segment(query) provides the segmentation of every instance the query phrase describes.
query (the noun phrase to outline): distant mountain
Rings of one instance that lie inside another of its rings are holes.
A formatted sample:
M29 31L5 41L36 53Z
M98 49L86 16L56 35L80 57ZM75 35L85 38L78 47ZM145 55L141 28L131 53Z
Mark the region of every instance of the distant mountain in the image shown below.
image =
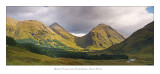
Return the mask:
M75 49L83 49L81 48L80 47L73 44L71 44L73 43L65 39L60 35L55 32L47 26L39 21L34 20L18 21L15 20L8 17L7 18L7 36L13 37L17 41L21 43L33 43L39 45L41 45L47 47L61 47L63 48L65 46L71 47Z
M84 48L91 49L102 49L107 48L113 45L114 44L119 43L125 39L126 37L121 34L114 29L108 25L104 24L100 24L94 28L86 35L82 37L77 37L76 40L77 42L76 43L80 46Z
M118 44L116 44L105 50L101 51L102 52L108 53L109 52L116 54L135 54L139 55L138 54L147 56L148 55L153 57L154 55L153 56L154 52L154 21L148 24L142 28L138 30L135 32L125 40Z
M54 23L48 27L49 26L47 26L41 22L40 21L32 20L18 21L11 18L7 17L7 36L13 37L17 42L24 43L32 43L43 46L48 47L58 47L65 48L66 46L75 49L91 49L95 50L104 49L109 47L124 40L125 38L125 36L124 36L115 30L111 27L105 24L100 24L94 28L86 35L82 37L77 37L71 34L62 27L57 23Z

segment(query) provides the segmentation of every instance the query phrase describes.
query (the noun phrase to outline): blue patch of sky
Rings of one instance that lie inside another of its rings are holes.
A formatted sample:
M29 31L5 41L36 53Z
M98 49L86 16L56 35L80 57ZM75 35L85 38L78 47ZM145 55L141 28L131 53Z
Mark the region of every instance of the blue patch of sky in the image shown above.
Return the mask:
M154 6L149 6L149 8L148 6L146 10L150 13L154 13Z

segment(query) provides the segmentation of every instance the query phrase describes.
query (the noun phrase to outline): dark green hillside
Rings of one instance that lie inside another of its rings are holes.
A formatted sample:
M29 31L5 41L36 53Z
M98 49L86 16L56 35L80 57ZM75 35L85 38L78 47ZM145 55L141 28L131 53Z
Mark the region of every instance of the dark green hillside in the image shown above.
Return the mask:
M132 54L143 55L153 57L154 51L154 22L152 22L142 28L133 33L132 35L122 42L118 44L116 44L107 49L103 51L100 52L103 52L108 53L119 54L123 54L121 53L126 54Z
M119 60L91 60L81 59L65 58L54 58L46 56L47 55L36 54L26 50L19 47L13 46L8 46L7 49L6 61L6 65L139 65L142 63L133 63L135 62L130 63L124 62L126 61L125 59Z
M61 50L57 48L58 51L55 49L51 49L55 51L52 52L49 50L45 50L42 48L40 48L31 44L17 44L13 38L9 37L7 37L7 40L11 40L11 42L7 41L6 56L6 64L9 65L139 65L146 64L148 63L138 62L134 62L128 63L124 61L129 60L125 58L129 58L124 55L104 55L104 54L97 56L99 55L94 55L88 56L86 53L76 52L61 51L58 50ZM105 60L102 58L106 58L111 60ZM82 58L87 58L85 59L77 59L81 57ZM11 45L7 45L10 43L12 43ZM117 58L121 58L122 59L117 59ZM47 52L48 55L46 55ZM62 58L65 57L67 58ZM45 51L46 53L44 53ZM15 44L17 45L14 45ZM55 54L56 53L58 54ZM48 57L49 56L51 57ZM89 57L86 57L87 56ZM90 59L87 59L88 58Z
M12 37L8 37L7 35L6 40L7 40L6 43L7 44L6 53L7 54L6 57L6 64L9 65L81 65L81 63L77 61L70 59L60 58L56 58L48 57L48 55L46 55L47 51L42 48L39 47L32 44L23 44L17 43Z
M81 65L83 64L79 62L74 60L75 59L60 58L54 58L46 56L47 55L36 54L26 50L26 49L15 46L8 46L7 48L6 63L8 65Z
M6 36L6 44L9 45L16 45L18 43L11 37Z
M71 51L65 51L64 49L56 48L47 48L36 45L29 43L18 43L11 37L6 37L7 41L7 60L8 58L7 62L12 63L17 62L15 63L23 62L21 63L26 63L27 60L32 63L32 61L35 62L33 61L37 62L37 65L40 61L41 63L40 58L41 57L35 58L33 58L29 55L28 57L27 54L30 54L34 56L32 57L36 56L40 55L38 56L46 55L46 59L47 57L47 56L51 58L69 58L80 59L95 60L109 60L124 59L128 59L128 56L124 55L109 55L105 54L97 55L91 55L85 52ZM14 61L14 62L11 61L15 60Z

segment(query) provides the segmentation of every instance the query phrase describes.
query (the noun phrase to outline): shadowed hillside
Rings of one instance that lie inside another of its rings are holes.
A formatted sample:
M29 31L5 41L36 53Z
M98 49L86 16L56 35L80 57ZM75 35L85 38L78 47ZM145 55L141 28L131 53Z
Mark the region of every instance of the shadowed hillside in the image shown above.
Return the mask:
M120 54L124 53L122 54L136 54L137 56L140 55L148 56L153 58L154 54L154 21L150 23L145 26L144 27L140 29L135 32L125 40L118 44L116 44L105 50L104 50L100 52L107 53Z

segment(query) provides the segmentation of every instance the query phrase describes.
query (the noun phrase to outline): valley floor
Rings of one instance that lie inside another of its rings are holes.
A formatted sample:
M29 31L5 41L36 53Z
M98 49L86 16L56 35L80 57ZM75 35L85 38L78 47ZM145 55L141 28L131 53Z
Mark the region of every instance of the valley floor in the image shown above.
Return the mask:
M6 62L7 60L6 64L9 65L153 65L153 60L154 62L153 58L147 59L143 59L139 58L135 60L137 61L129 62L125 62L127 61L126 59L116 60L92 60L80 59L64 58L52 58L45 55L36 54L21 48L14 46L8 46L7 49L7 53Z

